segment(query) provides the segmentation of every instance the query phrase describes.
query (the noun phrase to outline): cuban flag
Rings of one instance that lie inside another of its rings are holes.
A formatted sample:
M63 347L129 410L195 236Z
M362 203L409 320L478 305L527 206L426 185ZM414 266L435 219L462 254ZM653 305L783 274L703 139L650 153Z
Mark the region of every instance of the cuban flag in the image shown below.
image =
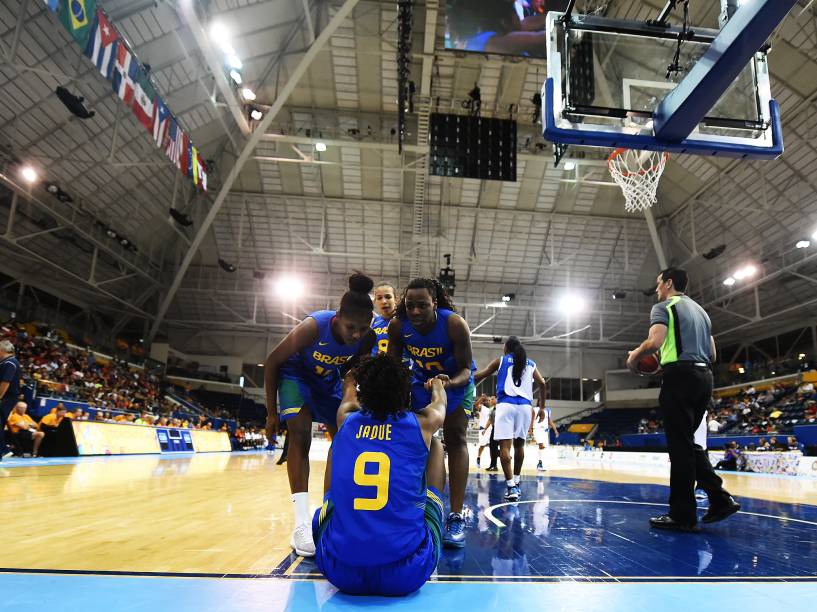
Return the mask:
M93 28L84 54L91 59L97 67L100 73L107 79L111 79L111 75L117 50L119 36L117 31L110 23L101 11L97 11L97 20Z
M155 100L152 122L153 128L153 139L157 146L161 148L165 146L165 140L167 136L171 117L169 110L158 95Z
M124 44L118 44L116 51L116 58L113 70L112 81L112 86L114 91L126 105L131 106L134 98L135 85L135 81L138 77L139 69L138 61L133 57Z
M183 131L174 119L171 119L169 124L167 142L165 150L166 155L177 168L180 168L180 160L183 138Z

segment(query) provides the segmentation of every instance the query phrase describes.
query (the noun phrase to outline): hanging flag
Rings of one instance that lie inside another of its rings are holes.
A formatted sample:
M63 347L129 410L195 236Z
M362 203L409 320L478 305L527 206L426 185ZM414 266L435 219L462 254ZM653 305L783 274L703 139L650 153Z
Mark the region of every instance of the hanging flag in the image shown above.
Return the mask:
M159 96L156 96L152 120L153 132L153 139L157 146L161 148L165 148L171 116L169 109L163 102Z
M135 81L138 77L139 69L138 61L132 56L125 45L120 42L117 45L115 62L112 75L112 85L113 89L123 101L126 105L131 106L133 102L135 85Z
M197 183L203 191L207 191L207 169L202 158L200 153L197 153L195 157L195 164L196 168L195 175L198 181ZM194 181L196 180L194 177Z
M168 136L165 151L166 155L178 169L180 166L180 157L182 145L183 133L182 129L179 127L175 119L171 119L168 129Z
M179 163L179 167L183 175L188 176L192 176L191 149L191 142L187 134L182 133Z
M85 55L91 59L95 64L100 72L105 78L110 80L116 54L117 44L119 34L106 18L102 11L97 10L97 19L92 29L85 52Z
M91 28L96 12L96 0L60 0L60 9L59 18L63 25L82 49L85 49L88 42Z
M45 0L48 9L53 12L57 12L59 10L60 0Z
M156 92L146 72L140 68L138 80L136 80L133 107L132 105L133 113L139 122L151 133L153 129L154 101L156 97Z

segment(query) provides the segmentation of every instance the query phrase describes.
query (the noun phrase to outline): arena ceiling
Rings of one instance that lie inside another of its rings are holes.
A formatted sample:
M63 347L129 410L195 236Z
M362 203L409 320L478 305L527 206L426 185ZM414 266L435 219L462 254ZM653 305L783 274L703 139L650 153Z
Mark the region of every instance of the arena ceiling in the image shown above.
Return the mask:
M334 304L351 269L402 285L414 275L436 275L448 253L456 273L456 297L481 342L513 333L544 344L626 346L643 336L658 262L645 218L625 213L620 189L612 185L598 151L574 151L575 170L556 167L535 123L532 98L544 80L544 61L443 51L443 12L438 0L416 1L411 77L417 84L414 113L409 115L408 144L400 154L393 130L397 127L396 2L389 0L215 0L198 2L193 12L180 0L102 0L100 4L151 72L158 90L210 164L209 191L202 195L174 169L40 0L0 1L0 97L0 143L3 153L0 271L101 314L115 332L146 329L150 338L177 329L280 335L307 311ZM774 95L782 105L786 154L770 163L673 155L662 180L655 212L658 237L670 263L686 266L693 274L692 294L708 307L722 341L765 335L817 317L817 245L795 250L795 242L817 230L817 3L801 0L774 34L770 59ZM483 116L507 117L512 104L519 122L517 183L429 177L425 152L429 112L458 110L475 83L481 88ZM243 65L243 82L254 89L264 119L253 121L241 96L215 77L217 50L204 31L215 21L226 26ZM13 159L31 163L74 198L62 203L38 187L29 191L11 171ZM593 8L606 15L639 20L657 16L661 0L594 1ZM59 84L84 97L97 116L84 122L72 116L52 93ZM283 273L304 278L308 295L294 303L269 286ZM691 1L692 24L716 26L718 2ZM589 301L587 312L564 316L558 302L568 289ZM721 282L738 267L751 263L759 268L756 277L726 288ZM193 226L181 228L167 213L171 205L192 217ZM507 309L488 307L509 292L517 296ZM106 233L110 228L137 246L127 250ZM708 261L701 255L724 243L724 254ZM218 259L235 266L235 272L223 270ZM626 298L612 301L613 291L626 292Z

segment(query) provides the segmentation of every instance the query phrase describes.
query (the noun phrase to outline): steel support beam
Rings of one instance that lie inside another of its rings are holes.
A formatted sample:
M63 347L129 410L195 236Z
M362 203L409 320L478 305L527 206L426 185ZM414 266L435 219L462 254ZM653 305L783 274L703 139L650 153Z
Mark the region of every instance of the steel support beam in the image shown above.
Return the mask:
M194 1L190 0L182 0L179 4L179 9L202 54L210 69L216 84L241 132L246 136L250 134L251 129L243 110L242 106L232 89L224 69L224 60L220 61L203 28L196 14Z
M278 93L275 102L252 133L222 185L220 190L206 216L199 226L196 234L188 249L160 306L147 339L148 346L157 333L166 313L176 294L187 271L212 224L222 207L233 185L269 126L283 107L285 103L315 58L337 29L353 11L359 0L346 0L304 55L285 84Z

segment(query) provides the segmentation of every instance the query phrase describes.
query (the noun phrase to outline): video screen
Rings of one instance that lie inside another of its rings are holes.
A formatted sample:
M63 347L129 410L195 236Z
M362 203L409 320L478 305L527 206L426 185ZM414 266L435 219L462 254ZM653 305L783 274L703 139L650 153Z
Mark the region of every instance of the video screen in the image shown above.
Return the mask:
M564 11L570 0L446 0L446 18L445 48L451 50L542 58L546 57L545 23L547 13L551 11Z

